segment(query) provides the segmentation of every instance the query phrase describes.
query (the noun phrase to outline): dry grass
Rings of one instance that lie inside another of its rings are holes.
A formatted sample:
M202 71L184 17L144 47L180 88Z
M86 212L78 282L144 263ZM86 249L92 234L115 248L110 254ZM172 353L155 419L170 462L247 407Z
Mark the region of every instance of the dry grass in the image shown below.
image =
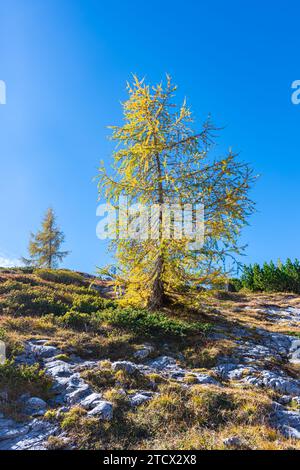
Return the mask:
M204 340L199 345L199 341L198 343L189 345L183 352L186 359L186 363L188 367L200 369L201 368L211 368L215 366L220 355L229 355L233 350L236 346L234 341L229 340L225 339L217 342L215 341Z
M122 370L114 371L110 367L104 368L102 366L98 368L89 369L82 372L82 377L97 391L102 392L112 387L116 387L123 388L130 390L139 389L151 389L155 388L155 382L152 381L150 377L139 372L139 371L129 374Z
M221 388L208 386L196 385L188 389L184 389L177 384L170 382L159 387L160 394L151 401L134 410L130 409L127 405L126 399L119 389L108 389L104 394L105 398L112 401L114 408L114 417L112 421L106 422L88 418L85 411L77 407L61 417L63 428L68 431L79 448L90 449L128 449L199 450L225 449L224 438L239 436L239 445L231 448L244 449L262 449L267 450L300 449L300 443L290 439L286 439L275 430L269 427L268 422L271 400L265 393L252 389L242 389L230 387Z
M216 325L222 325L227 326L230 331L230 326L242 326L251 330L258 328L265 329L269 331L278 332L285 334L290 332L291 328L288 324L271 322L263 311L267 307L273 306L282 308L286 308L290 306L300 308L300 296L288 293L254 293L234 294L230 293L232 300L223 300L217 299L211 296L205 296L205 306L204 311L206 320L211 321ZM300 334L300 325L292 328L293 331Z

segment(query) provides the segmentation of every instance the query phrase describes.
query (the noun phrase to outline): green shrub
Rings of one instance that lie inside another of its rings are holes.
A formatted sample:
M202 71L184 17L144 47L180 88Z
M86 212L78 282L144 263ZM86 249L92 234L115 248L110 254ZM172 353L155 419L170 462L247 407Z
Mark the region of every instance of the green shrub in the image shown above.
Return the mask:
M116 306L115 302L97 296L85 294L86 295L74 295L73 300L72 309L84 313L92 313L108 308L115 308Z
M34 268L32 267L20 267L8 268L0 267L0 272L6 274L13 274L17 273L26 274L32 274L34 270Z
M5 305L10 313L17 315L43 315L48 314L63 315L68 309L68 305L64 302L64 298L58 294L47 288L38 286L37 287L26 286L22 290L16 289L9 291L5 298Z
M289 292L300 293L300 264L297 259L293 262L289 259L284 263L279 262L276 266L272 261L269 263L264 263L262 267L257 264L246 266L244 266L243 273L241 277L241 282L243 287L251 291L272 292Z
M19 267L14 270L17 272L18 272L26 274L32 274L34 272L34 268L32 267Z
M30 286L36 286L37 282L25 276L14 276L13 278L3 281L5 282L0 283L0 295L4 295L12 291L13 290L17 290L21 291L21 290L30 288Z
M54 360L59 360L63 361L68 362L70 361L70 357L66 354L62 353L57 355L54 357Z
M22 290L22 289L24 286L25 285L14 280L8 280L0 284L0 295L4 295L8 293L13 290L13 291Z
M59 290L60 293L65 295L66 297L70 298L70 300L71 304L75 295L88 295L91 297L99 297L99 293L95 290L93 289L89 286L81 286L69 284L59 284L48 281L47 287L55 291Z
M102 297L87 294L83 295L74 294L73 298L72 307L58 320L66 326L71 327L77 329L82 329L87 330L89 326L94 327L96 330L99 323L99 317L95 316L94 314L104 309L109 308L113 309L116 308L116 304L113 301L101 298Z
M45 373L38 364L32 365L15 365L13 360L7 361L3 364L0 364L0 387L1 391L5 391L8 393L9 399L15 400L18 396L27 392L34 396L45 397L49 396L49 391L52 383L50 378Z
M74 407L63 415L63 418L61 424L62 429L70 429L75 430L80 424L82 416L83 417L87 415L86 411L78 406Z
M82 330L82 329L87 330L88 326L90 323L91 318L90 314L89 314L78 312L71 310L64 314L63 316L59 317L59 322L63 324L65 326L77 329Z
M181 320L173 319L162 313L151 313L148 311L143 309L125 308L124 309L118 308L113 310L112 309L100 312L97 316L100 320L112 325L122 327L143 335L155 336L158 335L183 336L190 334L202 332L207 332L210 328L208 324L198 322L196 323L189 323Z
M53 282L57 283L70 284L82 286L87 286L88 282L83 276L78 273L66 270L60 270L42 269L38 269L34 271L38 277L44 280Z
M237 278L232 278L229 280L228 289L229 291L234 292L238 292L242 289L243 285L241 280Z
M292 336L294 336L300 338L300 332L290 331L289 331L285 334Z

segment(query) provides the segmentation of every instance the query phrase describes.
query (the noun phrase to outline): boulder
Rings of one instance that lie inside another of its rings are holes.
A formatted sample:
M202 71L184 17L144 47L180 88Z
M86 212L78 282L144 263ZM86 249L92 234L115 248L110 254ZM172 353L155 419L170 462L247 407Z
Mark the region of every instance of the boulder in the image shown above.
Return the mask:
M137 350L134 354L134 358L139 359L137 360L142 360L146 358L154 351L154 347L150 345L146 345L146 343L141 349Z
M238 448L242 446L243 444L242 440L237 436L232 436L227 438L226 437L223 441L223 444L227 447L236 447Z
M61 353L61 351L57 348L53 346L40 345L36 344L30 344L30 347L32 352L37 358L42 359L53 357Z
M285 409L284 406L274 402L273 407L273 412L270 418L270 423L272 426L277 428L288 438L300 439L300 412Z
M12 441L8 441L6 444L6 449L13 450L45 450L47 442L48 437L56 434L58 429L57 426L44 420L39 419L35 418L29 425L29 431L23 435Z
M148 401L153 397L153 393L151 392L137 392L129 397L130 406L135 407L139 406Z
M138 367L133 363L129 361L117 361L112 364L112 369L116 371L121 370L125 372L130 375L135 373L138 369Z
M98 417L102 420L111 420L113 416L113 407L111 403L103 400L94 408L90 411L89 410L88 415L94 417Z
M68 377L72 375L73 373L71 366L67 363L63 361L53 361L55 362L48 363L46 366L47 373L53 377Z
M0 449L1 451L1 447L5 449L5 442L1 445L2 441L6 441L13 440L22 436L23 436L29 432L29 426L25 426L15 424L14 422L14 426L0 427Z
M255 376L249 376L245 377L244 381L252 385L257 385L255 386L270 388L282 394L296 396L300 394L300 381L289 377L284 375L283 373L275 372L267 370L262 370L259 375Z
M94 408L101 402L102 396L101 394L97 393L92 393L86 397L79 402L79 405L88 410L90 410Z
M296 339L291 342L291 343L289 359L289 362L293 364L300 364L300 340L298 339Z
M47 407L47 403L43 400L41 398L35 397L30 397L25 403L24 410L27 415L36 416L40 416L45 414Z
M92 391L88 384L83 383L77 388L71 392L66 394L65 399L65 400L68 404L73 405L78 403L83 399L92 393Z
M293 398L289 395L284 395L278 398L278 402L283 405L287 405L291 402Z

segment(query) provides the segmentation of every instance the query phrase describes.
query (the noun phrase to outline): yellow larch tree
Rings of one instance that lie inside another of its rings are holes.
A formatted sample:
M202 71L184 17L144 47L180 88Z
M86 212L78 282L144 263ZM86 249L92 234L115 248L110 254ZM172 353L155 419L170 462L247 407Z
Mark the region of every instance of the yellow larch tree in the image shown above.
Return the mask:
M120 226L112 246L116 255L118 270L115 276L115 283L125 289L125 301L131 304L147 305L151 309L158 309L171 300L176 293L203 285L211 285L224 279L224 261L228 256L233 258L241 250L237 245L238 236L248 217L253 212L253 203L247 195L254 179L252 171L248 165L238 160L238 156L231 151L219 158L214 156L214 134L216 130L208 119L198 132L194 132L191 112L185 102L180 106L176 105L175 96L176 88L168 75L165 82L152 87L134 76L132 84L128 84L129 99L123 105L124 125L112 127L112 138L118 144L113 156L112 171L107 172L102 163L99 170L98 179L99 194L117 209L120 196L126 196L129 204L141 204L147 207L157 207L155 237L149 236L153 217L150 210L147 216L142 218L135 239L120 237ZM193 246L183 230L181 238L175 237L176 220L171 216L171 236L165 237L164 207L173 204L179 207L179 212L192 205L191 213L192 223L195 228L195 206L203 205L205 217L204 244Z

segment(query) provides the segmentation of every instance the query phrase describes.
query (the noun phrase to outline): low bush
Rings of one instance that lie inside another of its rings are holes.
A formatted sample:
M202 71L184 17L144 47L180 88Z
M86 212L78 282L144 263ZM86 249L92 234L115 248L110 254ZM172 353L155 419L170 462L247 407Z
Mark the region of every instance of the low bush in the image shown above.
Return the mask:
M108 308L115 308L117 307L116 303L111 300L105 299L99 296L86 294L84 295L77 295L73 296L73 300L72 309L84 313L92 313Z
M229 280L228 286L228 290L231 292L238 292L242 289L243 285L241 279L237 278L233 278Z
M5 297L4 302L5 306L10 314L17 315L43 315L47 314L62 315L68 310L68 306L65 302L64 297L44 287L39 286L33 287L29 286L25 286L21 289L23 290L17 289L10 290Z
M86 295L82 295L74 294L73 299L72 306L64 315L59 318L59 321L65 326L80 330L85 330L86 332L89 328L96 330L100 325L99 317L94 315L95 313L107 308L113 309L116 308L116 304L112 301L97 296L85 294Z
M169 318L167 315L158 312L152 313L147 310L141 309L136 309L128 307L123 309L120 308L107 310L96 315L98 319L112 325L129 329L138 334L152 336L162 335L175 336L185 336L189 334L194 334L202 332L207 333L211 327L207 324L198 322L190 323L181 320Z
M80 426L81 420L81 418L86 416L86 411L78 406L71 408L69 412L64 413L63 418L61 424L62 429L71 429L76 432L78 426Z
M4 364L0 364L0 388L2 392L6 392L8 397L8 401L12 401L15 402L23 393L28 393L32 396L38 396L42 398L48 398L50 395L50 388L52 384L51 380L40 367L38 364L32 365L17 365L11 360L7 360Z
M90 314L78 312L71 310L66 313L58 319L59 323L60 323L65 326L80 330L87 330L90 324L91 317Z
M88 282L83 276L78 273L66 270L36 269L35 273L38 277L44 280L53 282L57 283L68 284L83 286L87 286Z
M31 274L34 272L34 268L32 267L20 267L8 268L0 267L0 272L6 274L27 274Z
M0 284L0 295L4 295L12 291L20 291L25 287L23 283L18 282L14 280L8 280Z

